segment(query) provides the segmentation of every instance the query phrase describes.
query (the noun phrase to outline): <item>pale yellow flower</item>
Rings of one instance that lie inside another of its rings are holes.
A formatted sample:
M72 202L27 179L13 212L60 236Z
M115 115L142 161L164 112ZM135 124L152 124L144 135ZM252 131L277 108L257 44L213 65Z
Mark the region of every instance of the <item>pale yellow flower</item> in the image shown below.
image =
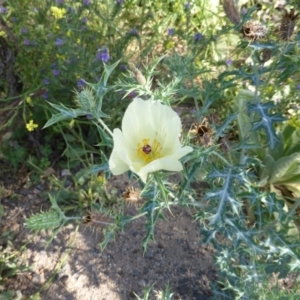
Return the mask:
M6 32L2 30L0 32L0 37L5 37L6 36Z
M38 125L39 124L35 124L33 120L30 120L29 123L26 124L26 129L31 132L32 131L34 131L36 127L37 129Z
M29 97L26 97L26 103L32 106L33 106L33 103L31 97L27 96Z
M115 175L119 175L129 170L139 175L144 183L146 182L148 174L159 170L176 171L181 171L183 167L179 160L193 149L189 146L182 147L179 138L181 130L181 122L179 116L169 107L158 102L145 101L136 97L128 107L124 115L122 122L122 131L119 129L114 129L113 135L114 147L109 162L110 171Z
M60 19L64 17L66 13L66 9L64 8L60 8L53 6L52 5L50 9L52 14L55 19Z

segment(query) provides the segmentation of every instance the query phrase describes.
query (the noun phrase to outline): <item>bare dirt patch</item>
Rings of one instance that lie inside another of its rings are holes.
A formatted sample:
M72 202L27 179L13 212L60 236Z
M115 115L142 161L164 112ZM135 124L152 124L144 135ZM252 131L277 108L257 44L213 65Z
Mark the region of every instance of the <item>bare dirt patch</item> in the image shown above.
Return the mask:
M102 240L102 234L88 228L80 227L77 233L74 225L70 224L60 231L51 243L47 246L51 233L44 233L35 235L24 226L25 218L33 213L49 207L49 201L43 199L38 188L26 191L19 190L18 199L13 201L7 197L2 199L5 215L2 221L2 232L10 228L13 245L17 249L26 243L25 250L20 253L19 261L31 269L9 279L5 283L4 290L11 290L15 292L14 299L26 299L34 294L42 299L81 299L120 300L135 299L135 293L142 298L144 289L153 284L156 291L163 290L168 282L175 299L190 300L210 299L210 282L216 280L216 274L213 267L212 250L201 245L200 231L197 223L193 223L192 212L185 208L175 207L169 212L165 212L166 220L160 220L156 228L155 241L150 243L146 252L142 253L142 241L145 234L145 219L141 218L133 222L109 244L105 250L101 252L99 244ZM127 208L131 215L135 213L136 208L132 206ZM149 299L156 299L154 290Z

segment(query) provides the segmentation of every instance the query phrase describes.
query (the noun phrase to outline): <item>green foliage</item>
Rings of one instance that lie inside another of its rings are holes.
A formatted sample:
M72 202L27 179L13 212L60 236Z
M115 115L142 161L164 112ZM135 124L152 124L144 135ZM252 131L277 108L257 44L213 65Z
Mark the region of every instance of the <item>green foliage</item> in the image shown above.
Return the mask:
M154 290L155 295L157 300L171 300L173 296L173 292L172 294L170 290L169 284L167 284L165 290L161 291L156 291ZM145 289L143 297L141 298L137 295L135 293L136 298L139 300L148 300L150 296L152 290L154 286L154 284L149 287Z
M0 282L4 283L3 282L5 278L7 278L11 277L17 274L21 269L25 270L25 268L19 265L18 259L19 251L13 251L12 248L13 248L11 242L9 242L9 244L4 250L2 245L0 249L1 256L0 254Z
M3 155L4 158L10 162L14 169L14 171L17 171L21 163L23 163L26 158L27 154L27 150L26 148L19 145L16 145L14 148L14 145L10 145L8 144L10 143L6 142L1 145L0 150Z
M164 219L164 211L175 205L195 209L195 220L199 223L204 243L212 245L216 249L215 259L220 284L212 284L213 299L282 299L289 296L279 288L274 293L272 277L275 272L281 279L291 272L298 272L300 267L299 238L291 233L293 221L298 226L300 187L299 167L300 133L299 113L291 105L299 105L300 62L298 45L300 38L298 34L283 42L274 31L264 39L247 40L240 32L244 23L257 18L256 7L249 8L239 24L231 25L222 12L222 6L213 5L211 1L196 1L187 5L182 1L165 2L157 1L144 1L142 6L138 1L94 3L84 6L78 1L66 1L60 8L65 10L59 19L51 9L55 2L19 1L9 4L10 17L15 17L17 9L24 9L21 17L13 24L5 14L4 21L8 23L20 47L16 60L16 65L24 86L21 98L12 111L22 113L22 121L28 125L32 119L39 127L29 129L45 128L46 144L40 147L41 157L30 157L30 165L41 173L50 164L50 157L56 151L50 141L59 133L65 144L62 154L67 160L64 164L73 176L70 187L55 178L57 186L48 194L52 207L49 211L35 214L25 222L31 230L53 229L53 236L68 222L81 222L90 208L90 222L103 226L104 239L100 245L102 249L134 220L145 215L146 232L142 246L144 251L155 235L155 225L159 219ZM146 100L159 101L174 108L189 107L194 109L188 113L190 123L200 124L208 118L207 129L197 133L195 140L186 126L182 132L181 143L192 145L194 151L182 159L184 169L178 182L172 183L169 174L163 171L152 173L146 185L131 173L141 188L140 197L144 201L135 217L126 215L123 202L114 190L107 191L105 182L111 176L107 162L113 146L112 130L120 125L124 111L131 99L138 96ZM1 151L16 169L31 152L24 146L16 148L13 155L9 144L2 144ZM200 197L193 185L201 182L207 186L204 197ZM171 299L172 295L168 286L160 299ZM194 141L204 136L210 140L207 144ZM263 13L277 13L272 5ZM151 287L145 291L144 299L149 299ZM271 52L271 58L266 61L265 54ZM7 85L1 92L6 95ZM230 133L235 137L229 141Z

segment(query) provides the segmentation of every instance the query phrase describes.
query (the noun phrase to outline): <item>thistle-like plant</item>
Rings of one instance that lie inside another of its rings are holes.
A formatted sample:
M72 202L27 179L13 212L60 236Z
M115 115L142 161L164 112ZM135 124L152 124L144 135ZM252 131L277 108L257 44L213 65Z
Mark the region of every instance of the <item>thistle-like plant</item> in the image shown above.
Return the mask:
M213 245L216 250L216 263L223 289L218 285L212 286L215 299L258 299L273 272L279 272L280 276L284 276L291 270L299 270L300 263L299 241L288 236L295 206L289 211L284 211L284 204L272 190L259 184L259 165L268 154L278 159L278 147L282 139L275 129L284 119L271 101L264 101L258 92L261 82L254 69L256 92L241 91L236 98L236 111L217 124L212 124L214 131L212 146L206 147L193 144L193 151L181 159L183 169L178 183L170 183L169 173L157 168L149 171L142 181L138 180L138 169L130 167L132 163L128 158L118 157L129 163L123 168L124 172L130 169L129 177L135 176L141 185L141 191L139 197L143 202L136 216L127 216L121 209L112 213L112 223L104 229L105 238L101 245L104 247L110 240L115 238L117 231L124 230L127 224L135 219L146 216L146 234L143 241L144 252L149 242L154 239L155 226L158 220L164 218L164 211L178 205L196 209L195 219L199 221L204 243ZM181 81L173 80L172 84L160 83L155 91L151 86L152 73L146 74L145 80L135 83L120 82L115 86L109 86L106 79L112 67L105 67L104 73L97 85L90 85L94 93L81 92L88 101L78 98L76 112L71 115L65 107L54 107L67 118L84 113L92 113L101 139L99 146L112 147L111 132L104 122L107 113L98 114L101 110L93 110L106 96L108 90L121 88L126 91L133 89L145 100L152 101L160 94L171 98L165 104L175 103ZM205 79L197 97L196 88L191 95L197 109L195 114L198 120L208 114L210 108L219 101L223 92L229 88L236 88L236 84L231 80L226 79L227 74L222 74L217 86L210 84ZM220 141L233 127L237 119L240 141L231 144L225 152L219 145ZM102 171L109 177L110 173L105 152L103 151L101 164L90 167L93 172ZM205 180L207 188L204 198L200 197L194 187L200 180ZM66 215L55 210L56 222L56 229L70 220ZM152 145L145 144L141 147L143 157L152 152ZM250 206L255 222L250 223L247 210ZM183 143L189 143L183 131L180 138ZM137 160L133 154L127 154L135 164ZM248 78L251 71L238 73ZM29 219L27 223L31 228L34 224ZM149 118L147 125L154 128ZM289 142L293 139L292 133L288 137ZM179 78L185 74L178 73ZM293 154L287 151L286 156ZM53 115L52 121L57 119Z
M258 159L259 163L257 163L255 168L258 179L257 186L270 192L274 192L284 200L289 209L294 208L295 201L300 197L300 156L299 152L300 148L300 143L299 130L295 127L291 126L288 122L284 122L282 126L279 126L276 132L272 122L276 122L285 120L281 116L277 115L269 115L269 110L275 107L273 104L268 103L268 105L254 106L255 98L255 94L249 91L241 90L236 98L236 108L238 112L238 123L239 135L241 139L246 140L249 145L256 145L248 153L254 158ZM296 215L294 222L300 231L299 222ZM255 130L260 128L264 129L263 135Z

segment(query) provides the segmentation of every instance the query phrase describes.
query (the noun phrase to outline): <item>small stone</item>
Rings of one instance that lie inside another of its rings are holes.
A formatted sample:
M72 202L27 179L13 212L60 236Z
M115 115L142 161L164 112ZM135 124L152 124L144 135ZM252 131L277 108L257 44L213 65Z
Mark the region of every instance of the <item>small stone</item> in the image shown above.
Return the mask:
M41 283L42 280L41 275L35 273L33 276L32 281L33 283L37 284L41 284L42 282Z

